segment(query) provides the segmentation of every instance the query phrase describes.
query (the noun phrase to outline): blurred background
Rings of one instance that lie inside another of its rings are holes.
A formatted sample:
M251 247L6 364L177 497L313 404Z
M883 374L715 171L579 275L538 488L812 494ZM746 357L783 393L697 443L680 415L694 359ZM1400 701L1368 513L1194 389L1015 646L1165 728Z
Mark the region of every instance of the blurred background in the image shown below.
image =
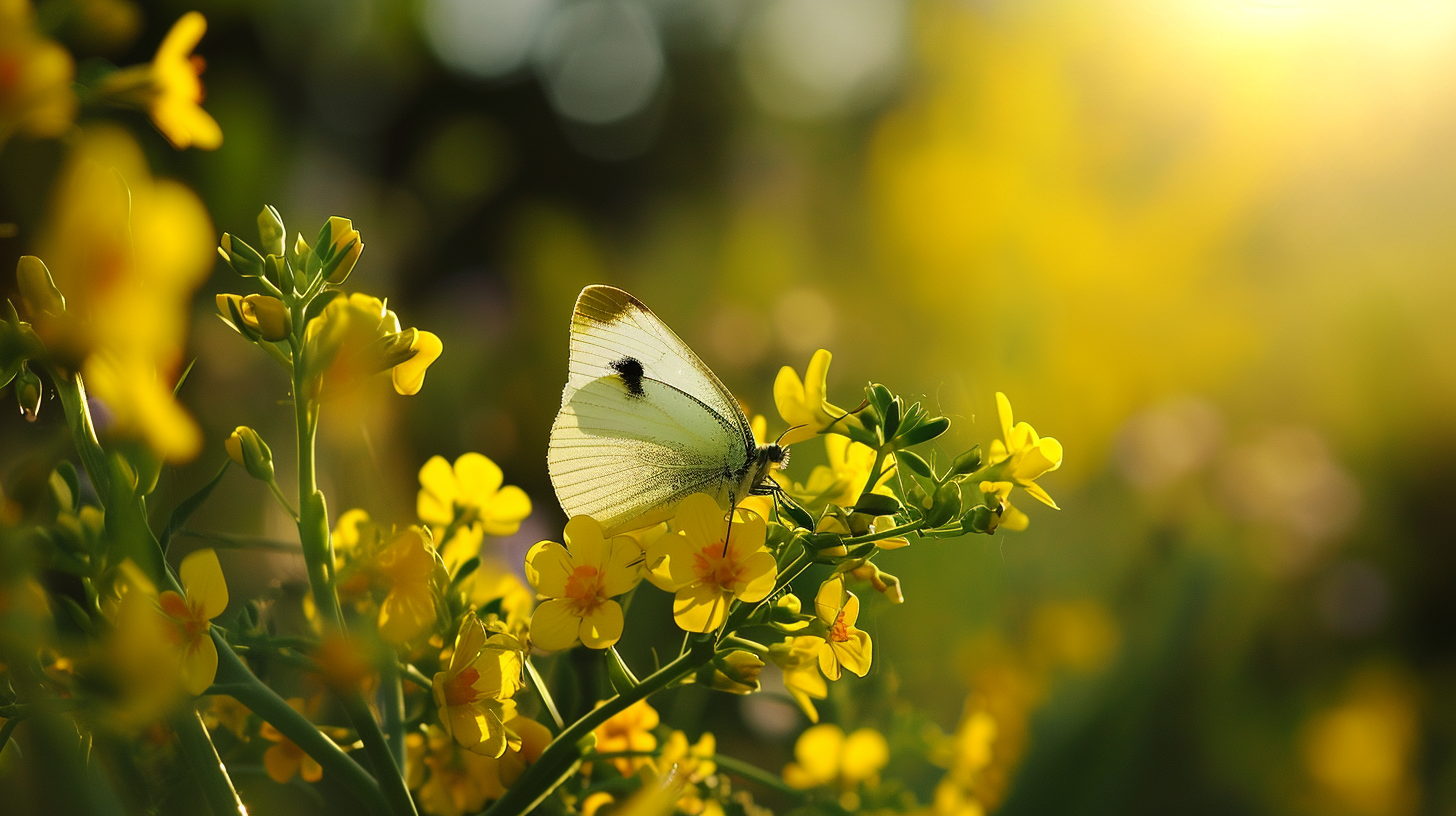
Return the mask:
M825 713L849 727L922 721L951 732L970 694L1002 713L999 813L1418 814L1456 811L1456 230L1456 6L1440 0L924 0L346 0L174 3L44 0L37 12L86 66L146 62L173 21L193 7L207 14L205 104L226 134L220 150L175 152L138 112L130 122L157 175L182 179L204 199L217 231L250 237L265 202L309 237L329 214L351 217L368 245L349 287L386 296L403 321L438 333L446 351L413 399L376 391L328 409L321 475L334 512L359 505L383 521L412 522L417 469L430 455L482 451L536 503L520 535L499 545L516 566L528 545L561 529L543 455L566 372L567 328L574 296L585 283L615 283L646 301L754 411L772 416L771 381L782 364L801 370L817 347L834 351L830 400L851 407L872 378L955 419L948 452L997 437L994 392L1068 451L1064 468L1041 479L1062 510L1030 505L1026 533L916 544L881 561L904 581L906 604L868 603L864 624L877 641L875 672L832 699ZM244 288L223 263L198 294L190 341L198 365L182 394L209 440L196 463L163 473L163 509L215 473L233 425L257 426L283 460L291 456L285 375L213 317L212 293ZM686 694L663 717L681 728L712 724L725 750L777 770L803 723L793 707L763 695L712 708ZM0 256L5 269L33 247L62 144L12 138L0 156ZM193 525L292 541L291 523L259 485L235 478ZM66 445L58 410L42 411L40 434L12 409L0 413L7 482ZM303 578L301 563L228 553L229 579L259 595ZM796 461L824 456L812 440Z

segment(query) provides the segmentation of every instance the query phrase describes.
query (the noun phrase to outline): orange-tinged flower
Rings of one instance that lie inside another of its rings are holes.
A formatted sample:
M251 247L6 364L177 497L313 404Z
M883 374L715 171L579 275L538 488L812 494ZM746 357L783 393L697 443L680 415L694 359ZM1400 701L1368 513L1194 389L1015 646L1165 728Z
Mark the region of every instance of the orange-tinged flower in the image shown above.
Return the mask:
M521 654L516 651L514 642L502 636L489 636L482 622L472 614L463 619L447 668L433 677L433 694L442 727L464 748L493 758L502 756L510 739L504 723L514 717L515 703L511 698L523 687Z
M708 632L725 623L732 602L757 603L773 591L777 577L777 564L765 545L767 527L761 516L739 510L729 517L709 495L700 493L690 496L679 505L674 522L676 532L657 541L650 549L647 563L654 566L649 578L661 588L676 593L673 616L680 627L689 632Z
M274 743L265 752L263 758L264 767L269 777L279 784L286 784L296 776L301 776L306 782L317 782L322 778L323 770L320 764L295 743L279 731L271 724L265 721L260 731L261 736ZM305 703L301 698L290 698L288 705L301 714L307 714Z
M53 137L61 135L70 127L75 116L77 101L73 91L74 63L66 49L39 34L29 0L0 0L0 147L14 132L35 137Z
M622 633L623 613L620 605L612 599L631 590L641 578L641 552L631 540L623 535L607 540L599 523L581 514L569 520L564 531L565 545L545 540L532 547L526 558L527 578L539 594L547 599L538 606L531 619L530 635L533 645L553 651L569 648L579 642L593 649L604 649L616 643Z
M215 678L218 660L216 646L210 634L210 620L221 614L228 604L228 591L216 552L211 548L190 553L182 562L179 572L184 594L169 590L162 592L158 598L159 608L172 624L169 635L182 653L182 678L184 688L192 694L199 695L205 692Z
M841 573L823 583L815 596L815 610L818 621L826 627L827 633L818 653L820 669L829 680L839 680L844 668L860 676L864 676L870 668L872 656L872 644L869 634L855 627L861 605L858 597L845 588L845 576Z
M989 463L999 466L994 472L1020 486L1036 499L1056 509L1055 501L1034 481L1041 475L1059 468L1063 457L1063 446L1054 438L1041 438L1027 422L1013 423L1013 415L1009 401L1003 393L997 392L996 397L999 419L1004 440L992 440L990 447Z
M652 732L660 723L659 713L644 700L640 700L608 719L595 729L596 745L595 749L598 753L649 752L657 748L657 739ZM620 757L613 759L613 763L624 776L649 763L648 757Z

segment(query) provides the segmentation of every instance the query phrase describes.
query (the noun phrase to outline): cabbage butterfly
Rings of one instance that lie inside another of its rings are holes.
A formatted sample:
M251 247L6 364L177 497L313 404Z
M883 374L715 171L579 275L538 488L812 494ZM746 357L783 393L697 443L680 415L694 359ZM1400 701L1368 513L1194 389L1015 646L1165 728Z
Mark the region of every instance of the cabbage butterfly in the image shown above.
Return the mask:
M550 436L547 467L558 498L568 517L585 513L613 532L644 527L666 520L685 497L700 492L710 494L725 509L760 488L772 467L787 462L787 450L778 444L758 445L738 401L680 338L635 297L613 286L586 286L576 301L570 332L569 376Z

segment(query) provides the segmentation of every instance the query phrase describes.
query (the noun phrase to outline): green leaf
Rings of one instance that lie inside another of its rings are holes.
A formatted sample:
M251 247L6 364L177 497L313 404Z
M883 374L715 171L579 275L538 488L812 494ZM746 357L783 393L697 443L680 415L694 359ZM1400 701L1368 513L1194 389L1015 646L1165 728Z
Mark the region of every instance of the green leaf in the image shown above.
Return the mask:
M980 467L982 461L979 446L976 446L956 457L952 466L951 471L952 475L960 475L972 473Z
M63 594L57 594L53 597L75 625L88 635L95 634L95 626L89 614L72 598Z
M854 511L874 516L892 515L900 511L901 507L900 503L892 496L876 493L869 493L861 496L853 509Z
M609 679L615 691L620 694L627 693L636 687L640 682L625 663L613 645L607 649L607 662Z
M913 452L899 449L895 454L897 462L916 474L928 478L935 478L931 465L923 457Z
M883 426L885 439L892 439L900 429L902 413L902 402L899 397L894 397L888 404L884 418Z
M52 493L60 510L68 512L75 512L78 508L80 496L79 477L74 465L68 461L62 461L52 472L49 482Z
M177 505L159 537L159 544L164 553L167 549L171 538L188 520L205 501L221 480L231 464L232 459L226 459L217 474L197 491Z
M960 488L958 482L950 481L935 491L932 507L925 516L926 526L934 528L943 525L957 517L960 511L962 500Z
M180 391L194 367L198 358L193 358L188 364L178 379L174 387L174 396L180 393Z
M813 531L815 525L813 516L786 493L779 491L775 495L779 502L780 513L786 515L797 527Z
M903 446L909 446L930 441L944 434L950 428L950 420L945 417L936 417L900 435L896 444Z

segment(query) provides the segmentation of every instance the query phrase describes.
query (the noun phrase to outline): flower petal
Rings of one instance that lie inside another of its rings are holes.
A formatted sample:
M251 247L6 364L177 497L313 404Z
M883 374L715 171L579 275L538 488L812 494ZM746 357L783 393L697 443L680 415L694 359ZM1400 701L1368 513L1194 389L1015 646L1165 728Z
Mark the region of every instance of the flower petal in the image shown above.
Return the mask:
M1030 495L1045 504L1055 509L1060 509L1046 491L1033 481L1018 482L1024 490Z
M412 348L416 353L414 357L394 367L392 374L393 385L397 393L408 396L416 394L421 390L427 369L443 353L443 345L440 339L431 332L418 330Z
M503 473L500 467L487 457L479 453L470 452L462 455L454 462L454 474L464 503L469 503L483 508L489 504L503 483Z
M539 594L557 599L565 596L567 582L576 565L572 556L562 544L550 541L541 541L532 547L526 556L525 565L526 577Z
M734 561L742 561L764 548L767 529L765 520L756 514L748 513L738 513L729 532L729 550Z
M846 600L845 579L841 572L835 575L823 583L815 595L815 614L824 625L832 625L836 620L840 611L844 606Z
M716 585L696 583L677 591L673 606L675 622L685 631L702 633L714 630L726 620L728 612L728 599Z
M820 724L805 730L796 742L794 748L795 759L807 780L812 780L811 786L826 784L834 780L840 773L840 762L845 741L845 734L839 726L832 724Z
M455 481L454 472L447 460L438 455L429 459L421 468L418 475L421 487L417 500L417 515L421 521L434 525L445 526L453 520L453 504L458 496L458 489Z
M572 605L569 601L558 599L544 601L533 613L530 624L530 637L533 644L548 651L558 651L566 649L576 644L580 627L580 620L572 611Z
M879 732L870 728L861 728L849 734L843 745L840 778L848 785L873 778L889 762L889 748L885 737Z
M1009 446L1012 437L1013 415L1009 400L1004 393L998 391L996 395L997 411L1003 438Z
M655 586L668 592L674 592L696 580L696 575L692 567L695 550L682 533L673 533L662 537L649 546L644 565L649 567L647 578Z
M839 665L862 677L868 672L872 659L872 642L867 632L857 629L849 630L850 639L845 641L831 641L829 644Z
M522 488L513 485L503 487L496 493L489 506L482 508L481 514L486 533L495 536L508 536L518 531L522 520L530 515L532 507L529 497Z
M615 597L626 593L636 586L642 576L641 566L643 559L642 552L631 538L626 536L618 536L611 539L608 543L610 554L602 574L604 594L609 597Z
M204 634L184 651L182 673L183 686L190 694L201 695L211 686L215 678L218 662L218 655L215 644L210 635Z
M747 603L757 603L767 597L774 589L777 578L777 566L773 555L765 549L748 556L741 569L739 581L735 582L732 589L738 600Z
M606 601L582 618L579 633L580 639L587 647L595 649L604 649L615 644L620 639L623 629L624 617L620 605L614 601Z
M210 620L222 613L228 604L228 590L216 551L209 548L190 553L180 564L179 575L189 604L200 606L206 619Z
M716 500L705 493L694 493L679 503L673 523L674 528L682 533L694 547L695 551L709 544L721 543L727 525L725 513Z
M611 553L602 529L597 521L586 515L577 515L568 520L564 531L565 545L570 552L575 566L590 566L600 570L604 569Z

